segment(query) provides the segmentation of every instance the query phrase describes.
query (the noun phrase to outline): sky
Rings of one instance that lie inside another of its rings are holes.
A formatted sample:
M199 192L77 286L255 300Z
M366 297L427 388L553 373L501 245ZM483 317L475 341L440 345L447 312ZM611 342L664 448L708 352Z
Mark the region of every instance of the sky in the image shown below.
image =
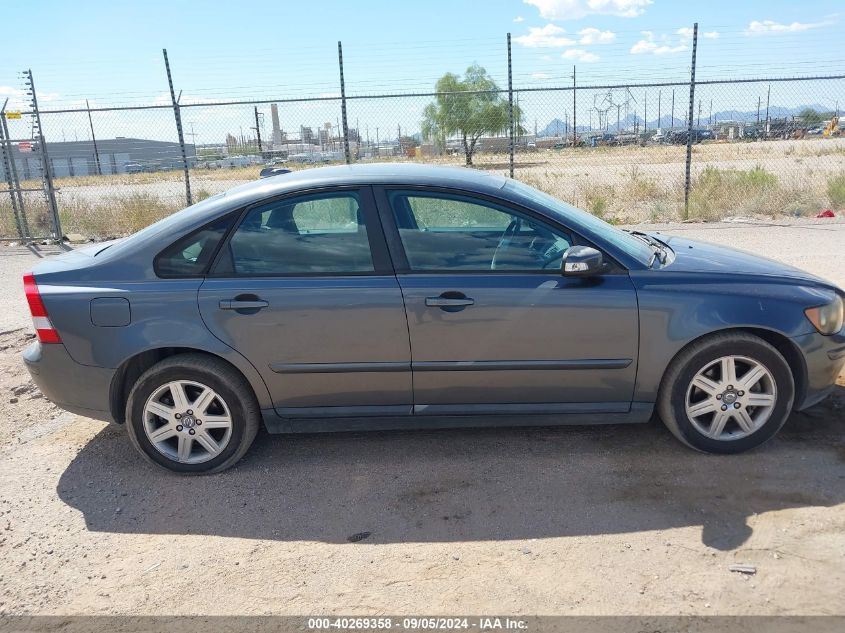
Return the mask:
M474 61L484 66L501 87L507 87L506 33L512 33L513 83L516 88L570 86L575 65L578 86L689 80L692 24L699 22L698 79L716 79L845 73L842 1L712 0L706 3L671 0L515 0L398 2L382 0L238 3L213 0L79 0L72 2L55 0L3 1L4 46L0 62L0 99L10 97L9 109L27 109L20 70L32 68L42 110L83 107L87 98L92 107L170 103L161 48L167 48L177 92L182 90L182 104L252 99L332 98L339 94L337 42L342 40L347 95L430 91L443 72L461 73ZM428 96L396 99L349 101L350 124L371 136L396 137L400 126L416 132ZM183 108L188 141L219 142L229 133L248 135L255 124L252 105L223 108ZM141 110L121 113L95 112L98 137L135 136L170 138L176 133L168 110ZM785 107L817 102L832 108L844 97L842 81L774 86L771 103ZM571 93L522 93L519 98L529 126L571 116ZM282 104L280 113L285 130L336 123L340 115L336 101ZM750 110L767 88L763 84L702 89L703 108ZM84 113L43 117L48 140L88 138L88 118ZM671 88L612 94L611 100L655 119L657 99L667 109ZM580 123L593 116L604 93L584 89L575 108ZM269 107L261 105L261 125L268 134ZM680 88L676 95L678 117L688 94ZM23 119L12 136L25 133Z

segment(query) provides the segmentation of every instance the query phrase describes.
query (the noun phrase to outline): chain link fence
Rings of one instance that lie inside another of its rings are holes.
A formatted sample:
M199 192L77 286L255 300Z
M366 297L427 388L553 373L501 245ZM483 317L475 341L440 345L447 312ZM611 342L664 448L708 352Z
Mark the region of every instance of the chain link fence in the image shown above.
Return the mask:
M269 166L295 170L333 163L412 162L474 167L514 177L615 223L711 220L740 215L814 215L824 208L845 208L845 141L839 128L839 106L845 96L845 75L814 77L576 85L548 88L442 91L407 94L348 94L344 91L312 98L222 102L161 103L149 106L42 110L5 118L0 154L0 239L55 238L76 233L98 239L128 234L189 204L259 177L261 170ZM181 116L181 139L174 114Z

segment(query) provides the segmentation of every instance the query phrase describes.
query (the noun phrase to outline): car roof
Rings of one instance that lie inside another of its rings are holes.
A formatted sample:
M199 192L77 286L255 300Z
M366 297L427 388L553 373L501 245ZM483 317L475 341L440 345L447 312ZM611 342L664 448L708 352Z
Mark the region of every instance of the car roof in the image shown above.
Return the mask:
M250 200L259 199L302 189L329 186L380 184L456 187L470 191L482 192L499 190L506 184L507 179L494 173L462 167L448 167L407 163L368 163L303 169L245 184L226 191L222 196L227 199Z

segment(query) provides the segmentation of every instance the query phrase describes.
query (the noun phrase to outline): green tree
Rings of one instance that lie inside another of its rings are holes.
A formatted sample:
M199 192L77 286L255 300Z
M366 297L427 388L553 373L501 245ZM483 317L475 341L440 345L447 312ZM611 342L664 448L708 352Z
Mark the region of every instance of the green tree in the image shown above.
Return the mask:
M472 158L478 141L484 134L496 134L507 131L510 123L509 102L502 96L496 83L481 66L474 64L466 70L463 79L454 73L447 73L437 81L435 88L437 95L434 101L425 107L422 128L423 138L443 146L448 138L458 136L462 143L465 155L466 165L472 165ZM518 121L520 117L518 106L514 105L514 120Z
M808 125L818 125L829 119L833 116L833 112L820 112L811 108L805 108L798 115L803 122Z

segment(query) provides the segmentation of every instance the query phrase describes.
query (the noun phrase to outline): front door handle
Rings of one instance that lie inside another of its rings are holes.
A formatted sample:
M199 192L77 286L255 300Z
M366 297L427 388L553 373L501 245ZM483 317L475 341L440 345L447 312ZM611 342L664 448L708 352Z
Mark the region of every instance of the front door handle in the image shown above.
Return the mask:
M219 304L220 309L227 310L256 309L260 309L268 307L269 303L264 300L221 300Z
M218 307L222 310L234 310L238 311L245 310L256 311L268 307L269 303L265 300L255 299L240 299L237 298L229 300L221 300Z
M440 296L434 297L426 297L425 302L426 306L433 307L438 307L447 312L456 312L464 309L465 307L474 305L474 299L468 297L460 292L453 291L443 292Z

